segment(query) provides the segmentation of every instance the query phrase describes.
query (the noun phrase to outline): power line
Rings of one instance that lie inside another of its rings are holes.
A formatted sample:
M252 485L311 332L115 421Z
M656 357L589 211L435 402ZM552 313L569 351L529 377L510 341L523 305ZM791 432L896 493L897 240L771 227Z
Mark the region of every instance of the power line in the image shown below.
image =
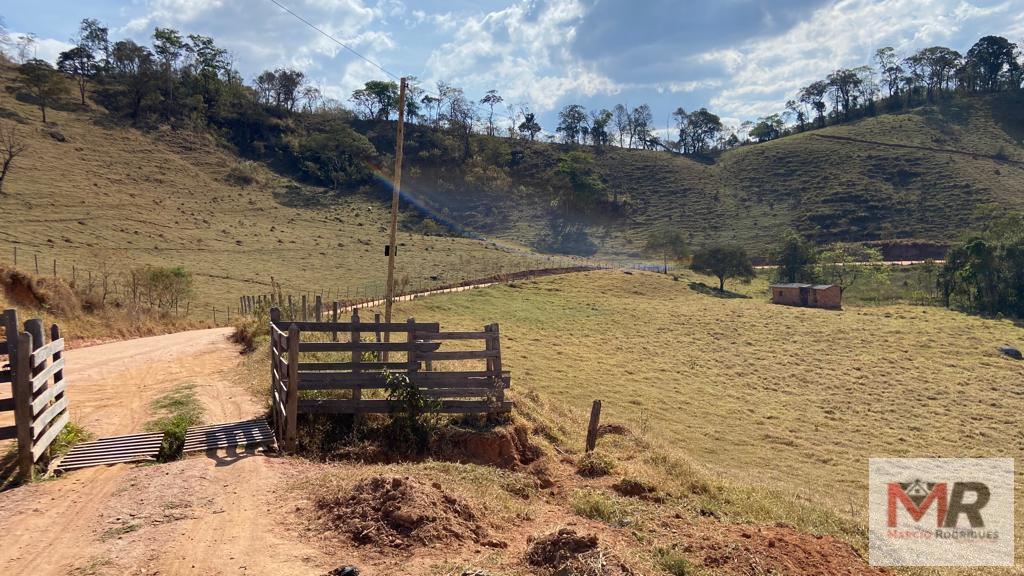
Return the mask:
M387 70L380 65L357 51L351 47L315 25L276 0L268 0L286 12L302 22L325 37L349 51L381 71L395 80L400 80L399 76Z

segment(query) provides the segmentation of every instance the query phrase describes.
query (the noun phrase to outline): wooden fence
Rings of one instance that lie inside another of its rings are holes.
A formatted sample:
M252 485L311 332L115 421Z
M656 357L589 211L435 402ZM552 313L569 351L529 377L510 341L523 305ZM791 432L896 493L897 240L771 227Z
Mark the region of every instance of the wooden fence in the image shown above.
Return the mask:
M385 372L405 375L428 402L430 411L438 413L493 413L511 411L512 403L505 400L505 391L510 385L510 373L502 368L499 327L494 323L477 332L442 332L438 323L420 323L413 319L396 323L363 322L355 309L349 322L290 321L282 319L280 310L275 308L271 310L271 398L274 427L280 444L287 450L295 450L298 414L336 414L389 413L398 407L382 392L387 386ZM440 350L447 341L459 350Z
M24 332L19 333L16 312L8 309L3 314L7 340L2 347L9 357L8 365L0 374L0 381L12 383L12 399L0 401L0 411L14 411L15 426L0 427L0 439L17 438L18 448L17 458L20 478L24 480L31 479L34 464L44 455L68 422L68 400L65 394L67 383L64 377L65 362L63 356L65 343L56 324L52 325L50 332L51 339L48 343L41 319L31 319L24 322Z

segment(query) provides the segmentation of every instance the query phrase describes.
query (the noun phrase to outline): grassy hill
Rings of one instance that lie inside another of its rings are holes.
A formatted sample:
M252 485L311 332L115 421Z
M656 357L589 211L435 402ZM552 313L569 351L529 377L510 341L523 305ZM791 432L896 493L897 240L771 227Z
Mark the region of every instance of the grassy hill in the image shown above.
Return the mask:
M625 215L584 223L585 239L575 238L565 249L609 257L636 257L649 230L667 225L685 231L694 244L718 240L739 242L760 255L790 227L818 241L868 241L921 240L947 242L978 221L977 208L991 204L1007 209L1024 209L1024 93L984 97L961 98L899 114L888 114L791 136L763 144L740 147L703 161L657 152L613 148L595 153L596 166L610 193L627 201ZM411 155L414 172L409 188L419 202L452 221L478 231L543 248L552 213L553 170L568 146L479 138L475 160L459 172Z
M382 294L386 270L383 248L387 241L389 205L379 199L356 194L340 197L325 190L302 185L273 173L256 163L246 163L207 134L165 130L142 132L110 121L106 112L94 105L84 109L69 104L48 112L49 125L42 125L37 107L16 98L13 89L0 90L0 117L14 123L30 149L17 159L0 196L0 213L5 214L0 232L0 263L12 264L16 247L19 267L33 272L37 256L41 274L51 274L56 259L59 276L85 283L91 275L97 286L102 275L109 274L111 284L131 267L143 265L182 266L195 274L197 293L192 305L206 318L212 307L237 307L239 294L268 293L271 276L288 292L322 291L333 295ZM493 275L496 271L548 266L551 260L507 243L501 245L463 238L421 235L410 231L421 222L416 214L402 216L407 228L399 234L399 277L414 287ZM0 66L0 85L13 86L16 73L10 66Z

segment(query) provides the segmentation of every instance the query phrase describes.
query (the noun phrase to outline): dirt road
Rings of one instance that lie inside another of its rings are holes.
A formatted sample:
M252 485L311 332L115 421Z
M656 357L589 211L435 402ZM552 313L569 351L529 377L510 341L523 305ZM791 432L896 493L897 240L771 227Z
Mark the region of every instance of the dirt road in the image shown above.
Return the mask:
M0 574L319 574L326 571L324 560L312 549L299 542L277 522L285 499L279 497L288 478L302 472L298 462L249 453L229 454L195 456L169 465L104 467L81 470L52 481L41 482L0 493ZM253 418L261 412L260 402L234 384L229 376L240 361L237 348L226 340L230 329L213 329L131 340L68 351L66 357L72 420L100 437L138 432L151 417L150 402L160 395L182 385L193 384L204 406L207 423Z

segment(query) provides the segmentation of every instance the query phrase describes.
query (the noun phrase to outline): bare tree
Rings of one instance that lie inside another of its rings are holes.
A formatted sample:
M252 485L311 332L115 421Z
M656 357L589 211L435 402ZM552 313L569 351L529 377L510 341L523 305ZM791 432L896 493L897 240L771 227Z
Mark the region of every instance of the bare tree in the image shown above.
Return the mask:
M3 184L15 158L22 153L28 148L27 144L22 140L17 132L17 127L12 123L6 123L0 124L0 160L2 160L2 167L0 167L0 194L3 194Z

